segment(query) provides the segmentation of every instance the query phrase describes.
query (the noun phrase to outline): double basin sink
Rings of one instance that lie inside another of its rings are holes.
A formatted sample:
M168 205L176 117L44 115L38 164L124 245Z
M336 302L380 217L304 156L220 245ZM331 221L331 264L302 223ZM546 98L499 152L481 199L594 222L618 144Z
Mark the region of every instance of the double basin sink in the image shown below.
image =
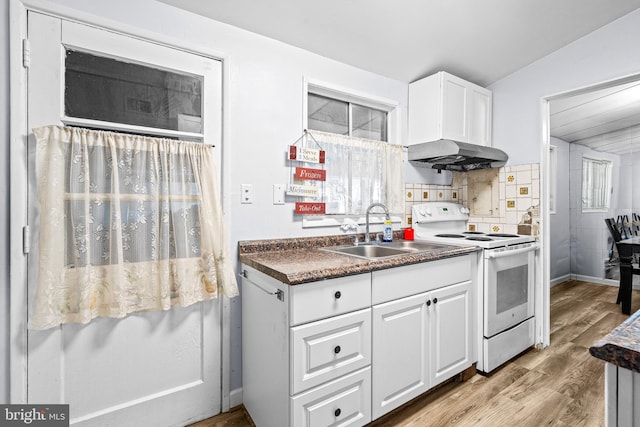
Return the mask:
M423 242L407 241L398 241L387 243L366 243L358 245L331 247L322 248L322 250L357 257L369 259L377 259L405 255L413 253L427 252L439 249L443 247L442 245Z

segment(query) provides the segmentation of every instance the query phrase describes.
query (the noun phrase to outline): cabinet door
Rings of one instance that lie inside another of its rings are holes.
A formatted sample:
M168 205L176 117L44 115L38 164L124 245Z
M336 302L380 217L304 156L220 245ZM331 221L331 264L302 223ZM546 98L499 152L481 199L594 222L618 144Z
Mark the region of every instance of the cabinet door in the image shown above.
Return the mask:
M470 97L469 83L463 80L449 74L443 72L442 87L443 94L442 117L442 137L446 139L450 139L462 142L468 142L469 138L469 116Z
M372 346L374 350L372 358L372 405L373 419L377 418L417 396L428 389L428 345L429 339L428 320L427 293L417 295L374 306L372 320L373 335Z
M492 92L480 87L472 86L469 91L470 97L470 106L468 115L469 131L469 142L477 145L492 146Z
M432 370L431 388L467 368L472 364L473 347L474 343L471 318L472 311L470 293L471 282L463 282L433 291L429 295L431 302L429 315L431 334L430 358Z

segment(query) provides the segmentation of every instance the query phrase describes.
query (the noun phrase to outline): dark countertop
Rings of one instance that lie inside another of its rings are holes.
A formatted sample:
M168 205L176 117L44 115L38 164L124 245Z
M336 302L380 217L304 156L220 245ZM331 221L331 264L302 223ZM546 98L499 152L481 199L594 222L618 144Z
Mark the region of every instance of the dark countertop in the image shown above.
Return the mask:
M624 368L640 373L640 310L632 315L624 322L617 327L607 335L593 345L589 350L591 355L595 357L618 366Z
M240 241L238 245L239 260L244 264L264 273L284 283L293 285L363 273L468 254L480 250L479 248L437 244L433 244L433 250L424 252L410 253L387 258L373 259L367 259L321 250L322 247L349 245L353 242L354 235L344 235L342 236L331 236L266 240ZM401 234L397 234L398 240Z

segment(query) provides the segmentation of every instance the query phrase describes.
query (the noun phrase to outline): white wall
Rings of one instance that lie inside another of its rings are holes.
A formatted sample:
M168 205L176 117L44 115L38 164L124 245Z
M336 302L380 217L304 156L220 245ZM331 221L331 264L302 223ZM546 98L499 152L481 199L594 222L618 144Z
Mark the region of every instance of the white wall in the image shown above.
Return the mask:
M397 101L401 108L400 139L405 140L408 85L345 65L291 46L186 12L152 0L113 0L109 1L53 0L58 4L175 39L177 43L196 48L200 46L220 53L225 57L228 68L225 116L227 120L225 148L230 150L230 202L225 210L230 220L230 233L232 256L236 258L238 240L288 237L339 233L338 229L301 229L301 219L293 214L293 204L272 205L272 184L287 183L289 169L285 159L287 149L303 132L303 78L310 78L365 94ZM241 388L241 309L240 298L234 298L231 305L232 376L231 389ZM240 204L240 184L253 184L255 199L253 204ZM6 41L2 47L1 91L7 89L8 47ZM4 356L8 339L5 328L0 333ZM0 96L3 101L1 120L5 120L7 96ZM8 35L6 12L0 28ZM5 293L8 280L3 272L2 282ZM7 309L3 311L1 326L5 326ZM9 263L3 247L3 264ZM8 213L5 209L0 215L8 219ZM1 298L3 306L9 298ZM6 167L8 156L3 156ZM8 126L1 126L5 133ZM3 186L7 183L6 179L1 181ZM0 226L5 227L6 220Z
M556 213L550 216L550 224L552 232L550 236L550 278L552 282L557 279L567 276L571 273L570 257L570 224L569 197L570 189L569 144L562 140L553 137L550 144L556 146L557 163L556 184Z
M510 155L509 164L522 164L540 161L541 131L540 101L542 97L560 93L629 75L640 73L640 56L637 51L640 44L640 9L639 9L597 30L516 72L496 82L489 87L493 92L493 145L506 151Z
M539 162L542 142L541 127L541 99L547 97L623 77L640 73L640 57L637 53L640 42L640 13L639 9L535 62L496 82L489 87L493 92L493 145L507 152L510 156L509 164ZM586 250L584 254L572 254L571 272L581 271L595 273L602 265L606 244L601 243L605 237L604 230L599 230L593 240L600 242L597 249ZM561 233L560 239L566 240L565 229L558 230L554 227L566 227L566 218L562 221L552 218L549 224L542 224L543 227L550 227L551 236ZM571 238L577 235L577 227L588 229L595 226L595 221L605 222L593 215L577 224L571 223L576 229ZM551 260L550 272L552 280L566 268ZM581 252L589 242L575 242L575 246ZM561 257L566 256L566 242L561 249Z

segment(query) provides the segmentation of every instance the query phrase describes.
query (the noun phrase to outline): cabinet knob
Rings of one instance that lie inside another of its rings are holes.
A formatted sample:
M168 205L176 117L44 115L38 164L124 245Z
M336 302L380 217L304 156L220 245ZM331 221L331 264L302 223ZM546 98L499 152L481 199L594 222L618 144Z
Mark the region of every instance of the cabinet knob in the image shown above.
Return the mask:
M336 291L334 295L335 299L340 299L341 297L341 293L340 291Z
M335 410L334 413L335 417L337 417L341 415L341 409L339 408Z
M334 353L336 354L340 353L341 349L341 347L340 346L336 346L334 349Z
M438 299L436 298L435 299L434 297L433 302L435 305L438 301Z
M427 306L430 306L431 304L431 300L427 300L426 303Z

